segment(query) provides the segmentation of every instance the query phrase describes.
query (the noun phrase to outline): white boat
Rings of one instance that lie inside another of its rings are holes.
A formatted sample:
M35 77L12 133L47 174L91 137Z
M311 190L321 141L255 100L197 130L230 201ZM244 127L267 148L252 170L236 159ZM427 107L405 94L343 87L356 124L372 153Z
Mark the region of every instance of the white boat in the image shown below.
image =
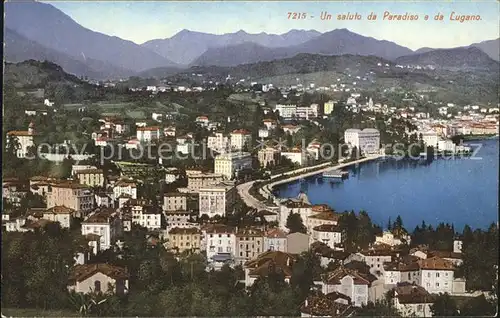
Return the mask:
M327 171L322 174L323 177L330 178L342 179L347 178L349 174L347 171L343 171L334 169L334 170Z

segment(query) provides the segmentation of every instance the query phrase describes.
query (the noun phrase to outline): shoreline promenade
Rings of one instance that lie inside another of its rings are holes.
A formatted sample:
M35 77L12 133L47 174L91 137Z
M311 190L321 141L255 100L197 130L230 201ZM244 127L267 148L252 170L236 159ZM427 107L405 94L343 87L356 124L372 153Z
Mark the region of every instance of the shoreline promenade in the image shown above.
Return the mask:
M263 186L259 191L266 199L276 199L272 193L272 190L275 186L305 178L319 174L332 169L339 169L384 157L384 155L375 155L345 163L334 165L331 163L325 163L315 166L302 168L286 172L275 176L271 176L271 180L290 175L290 177L272 182ZM264 180L256 180L238 185L237 188L239 194L243 201L250 207L258 210L267 209L267 205L262 201L256 198L249 193L250 188L258 181L266 181ZM316 170L309 171L314 168Z

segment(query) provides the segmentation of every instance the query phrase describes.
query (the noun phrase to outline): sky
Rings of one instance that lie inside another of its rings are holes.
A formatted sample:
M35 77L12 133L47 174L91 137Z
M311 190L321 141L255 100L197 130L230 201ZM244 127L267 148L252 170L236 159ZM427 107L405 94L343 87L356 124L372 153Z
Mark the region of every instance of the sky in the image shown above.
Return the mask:
M222 2L174 1L115 2L81 1L42 1L52 4L86 28L131 41L140 44L152 39L169 38L184 29L217 34L229 33L243 30L249 33L268 33L281 34L293 29L313 29L323 33L342 27L365 36L370 36L380 40L388 40L412 49L423 47L444 48L462 46L481 41L499 38L500 23L499 22L500 2L496 0L482 1L435 1L429 0L417 2L366 2L246 2L226 1ZM418 21L395 21L381 20L385 10L392 14L415 14L419 16ZM468 15L480 15L481 21L451 21L450 16L453 11L455 16ZM362 20L356 21L337 21L337 14L361 14ZM307 18L302 20L288 19L288 12L306 13ZM321 11L332 15L332 20L320 20ZM372 12L377 14L377 20L371 21L365 18ZM442 21L435 21L434 16L440 12L444 17ZM424 20L425 15L429 15L429 21Z

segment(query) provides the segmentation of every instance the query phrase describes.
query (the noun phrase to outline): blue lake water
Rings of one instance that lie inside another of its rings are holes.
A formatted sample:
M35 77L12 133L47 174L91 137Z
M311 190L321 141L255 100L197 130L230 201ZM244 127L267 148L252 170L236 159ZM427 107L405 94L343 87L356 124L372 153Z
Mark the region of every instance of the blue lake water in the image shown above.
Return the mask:
M498 222L499 158L498 138L489 140L469 142L475 150L477 144L481 144L481 148L473 158L437 159L428 164L418 164L414 162L390 160L366 163L348 168L350 177L342 182L332 182L320 175L308 178L304 181L291 183L277 187L275 192L280 197L295 197L302 191L306 193L312 204L326 204L339 212L354 210L356 212L366 210L374 223L385 226L389 217L394 221L397 215L401 215L405 227L411 231L424 220L428 224L436 225L441 222L453 223L456 230L461 231L466 223L473 228L486 228L492 223Z

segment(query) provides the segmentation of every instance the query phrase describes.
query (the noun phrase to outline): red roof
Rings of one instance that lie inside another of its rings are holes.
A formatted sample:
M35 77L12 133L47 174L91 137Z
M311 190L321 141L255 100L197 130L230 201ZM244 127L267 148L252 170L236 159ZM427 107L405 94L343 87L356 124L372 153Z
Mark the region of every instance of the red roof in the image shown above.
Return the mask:
M242 134L247 135L251 134L248 130L244 129L237 129L239 130L235 130L231 133L234 134Z

